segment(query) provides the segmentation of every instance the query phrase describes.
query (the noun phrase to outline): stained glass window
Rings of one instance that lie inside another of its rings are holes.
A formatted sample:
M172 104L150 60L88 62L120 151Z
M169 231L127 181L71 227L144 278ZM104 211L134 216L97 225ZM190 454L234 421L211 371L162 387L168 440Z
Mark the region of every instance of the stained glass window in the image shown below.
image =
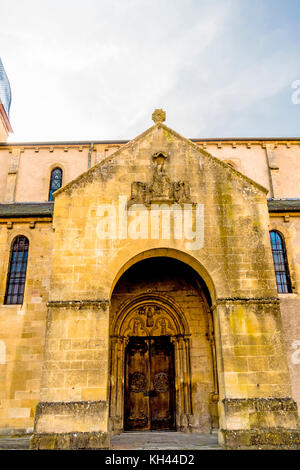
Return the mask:
M292 292L290 276L286 250L284 239L282 235L278 232L274 230L270 232L270 238L273 257L274 265L277 287L279 293L290 293Z
M17 236L12 243L10 257L7 281L6 291L4 304L22 304L23 302L27 266L29 243L28 239L24 236Z
M58 167L52 170L50 179L49 196L48 200L51 201L53 201L53 193L57 190L62 186L62 169Z

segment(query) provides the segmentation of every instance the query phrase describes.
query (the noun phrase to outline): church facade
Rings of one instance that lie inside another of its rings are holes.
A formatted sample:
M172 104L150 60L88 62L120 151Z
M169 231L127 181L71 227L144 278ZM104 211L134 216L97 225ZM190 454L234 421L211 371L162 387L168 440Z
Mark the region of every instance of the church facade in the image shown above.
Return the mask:
M300 139L186 139L165 125L165 112L157 110L151 115L155 124L131 141L8 143L7 137L10 127L7 108L1 97L0 190L0 432L4 434L33 433L31 447L35 449L109 448L110 435L127 431L167 430L200 433L218 432L220 443L226 448L299 448L300 370Z

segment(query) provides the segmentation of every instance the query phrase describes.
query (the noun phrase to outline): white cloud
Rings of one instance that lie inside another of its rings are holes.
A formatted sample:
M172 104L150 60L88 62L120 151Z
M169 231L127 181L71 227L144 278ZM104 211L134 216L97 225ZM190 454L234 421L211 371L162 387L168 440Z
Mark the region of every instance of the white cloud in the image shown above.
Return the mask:
M167 124L189 137L209 134L216 128L220 134L232 113L245 113L257 101L277 94L291 79L296 79L299 68L295 46L286 42L286 30L253 32L254 44L236 33L243 23L241 2L237 0L100 0L73 1L0 0L0 8L5 21L0 33L1 55L11 82L13 98L11 120L15 133L10 140L67 140L132 138L151 124L150 116L155 107L165 107L167 112ZM286 47L274 47L284 43Z

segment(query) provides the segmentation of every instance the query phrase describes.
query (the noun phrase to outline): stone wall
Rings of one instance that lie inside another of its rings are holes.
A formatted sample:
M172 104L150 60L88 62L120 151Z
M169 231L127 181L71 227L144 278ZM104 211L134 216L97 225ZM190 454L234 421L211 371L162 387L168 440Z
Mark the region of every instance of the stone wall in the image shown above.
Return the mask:
M279 231L284 238L287 251L287 255L291 279L292 289L293 293L279 295L284 337L286 345L287 356L291 379L293 397L298 404L298 410L300 413L300 219L298 214L292 214L289 216L272 214L270 221L270 225L269 229L274 229Z
M286 295L284 299L283 294L280 301L283 326L283 332L286 345L287 356L292 388L292 395L298 406L299 417L300 415L300 300L299 295L295 295Z
M18 145L10 142L0 146L0 200L3 201L8 199L5 193L7 180L11 179L9 171L9 164L12 154L20 153L20 160L16 174L15 201L35 201L39 202L48 200L49 182L51 169L58 165L64 170L63 184L68 183L88 169L89 165L93 166L111 155L125 144L122 142L110 142L104 143L84 143L80 144L64 143L37 143ZM286 140L282 141L265 141L257 139L256 141L225 141L217 138L215 141L198 141L199 148L208 152L224 162L229 163L237 170L268 189L269 197L282 198L299 198L298 170L299 166L299 141Z
M0 269L1 273L0 294L1 301L0 318L0 433L27 432L32 432L36 406L40 398L40 380L44 349L46 318L46 304L48 300L50 285L50 270L53 234L51 223L37 223L33 229L29 229L29 224L25 222L21 223L14 222L12 229L7 229L7 225L2 223L0 227ZM4 300L11 243L17 235L25 235L29 240L29 252L24 300L23 305L4 305Z

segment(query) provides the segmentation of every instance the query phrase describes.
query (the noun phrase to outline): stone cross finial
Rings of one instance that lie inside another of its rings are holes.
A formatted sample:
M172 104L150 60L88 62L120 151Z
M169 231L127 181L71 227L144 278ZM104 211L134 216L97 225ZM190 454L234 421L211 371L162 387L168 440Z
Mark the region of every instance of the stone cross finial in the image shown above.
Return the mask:
M155 109L155 110L152 115L152 120L155 122L153 123L164 122L166 119L166 112L161 109Z

